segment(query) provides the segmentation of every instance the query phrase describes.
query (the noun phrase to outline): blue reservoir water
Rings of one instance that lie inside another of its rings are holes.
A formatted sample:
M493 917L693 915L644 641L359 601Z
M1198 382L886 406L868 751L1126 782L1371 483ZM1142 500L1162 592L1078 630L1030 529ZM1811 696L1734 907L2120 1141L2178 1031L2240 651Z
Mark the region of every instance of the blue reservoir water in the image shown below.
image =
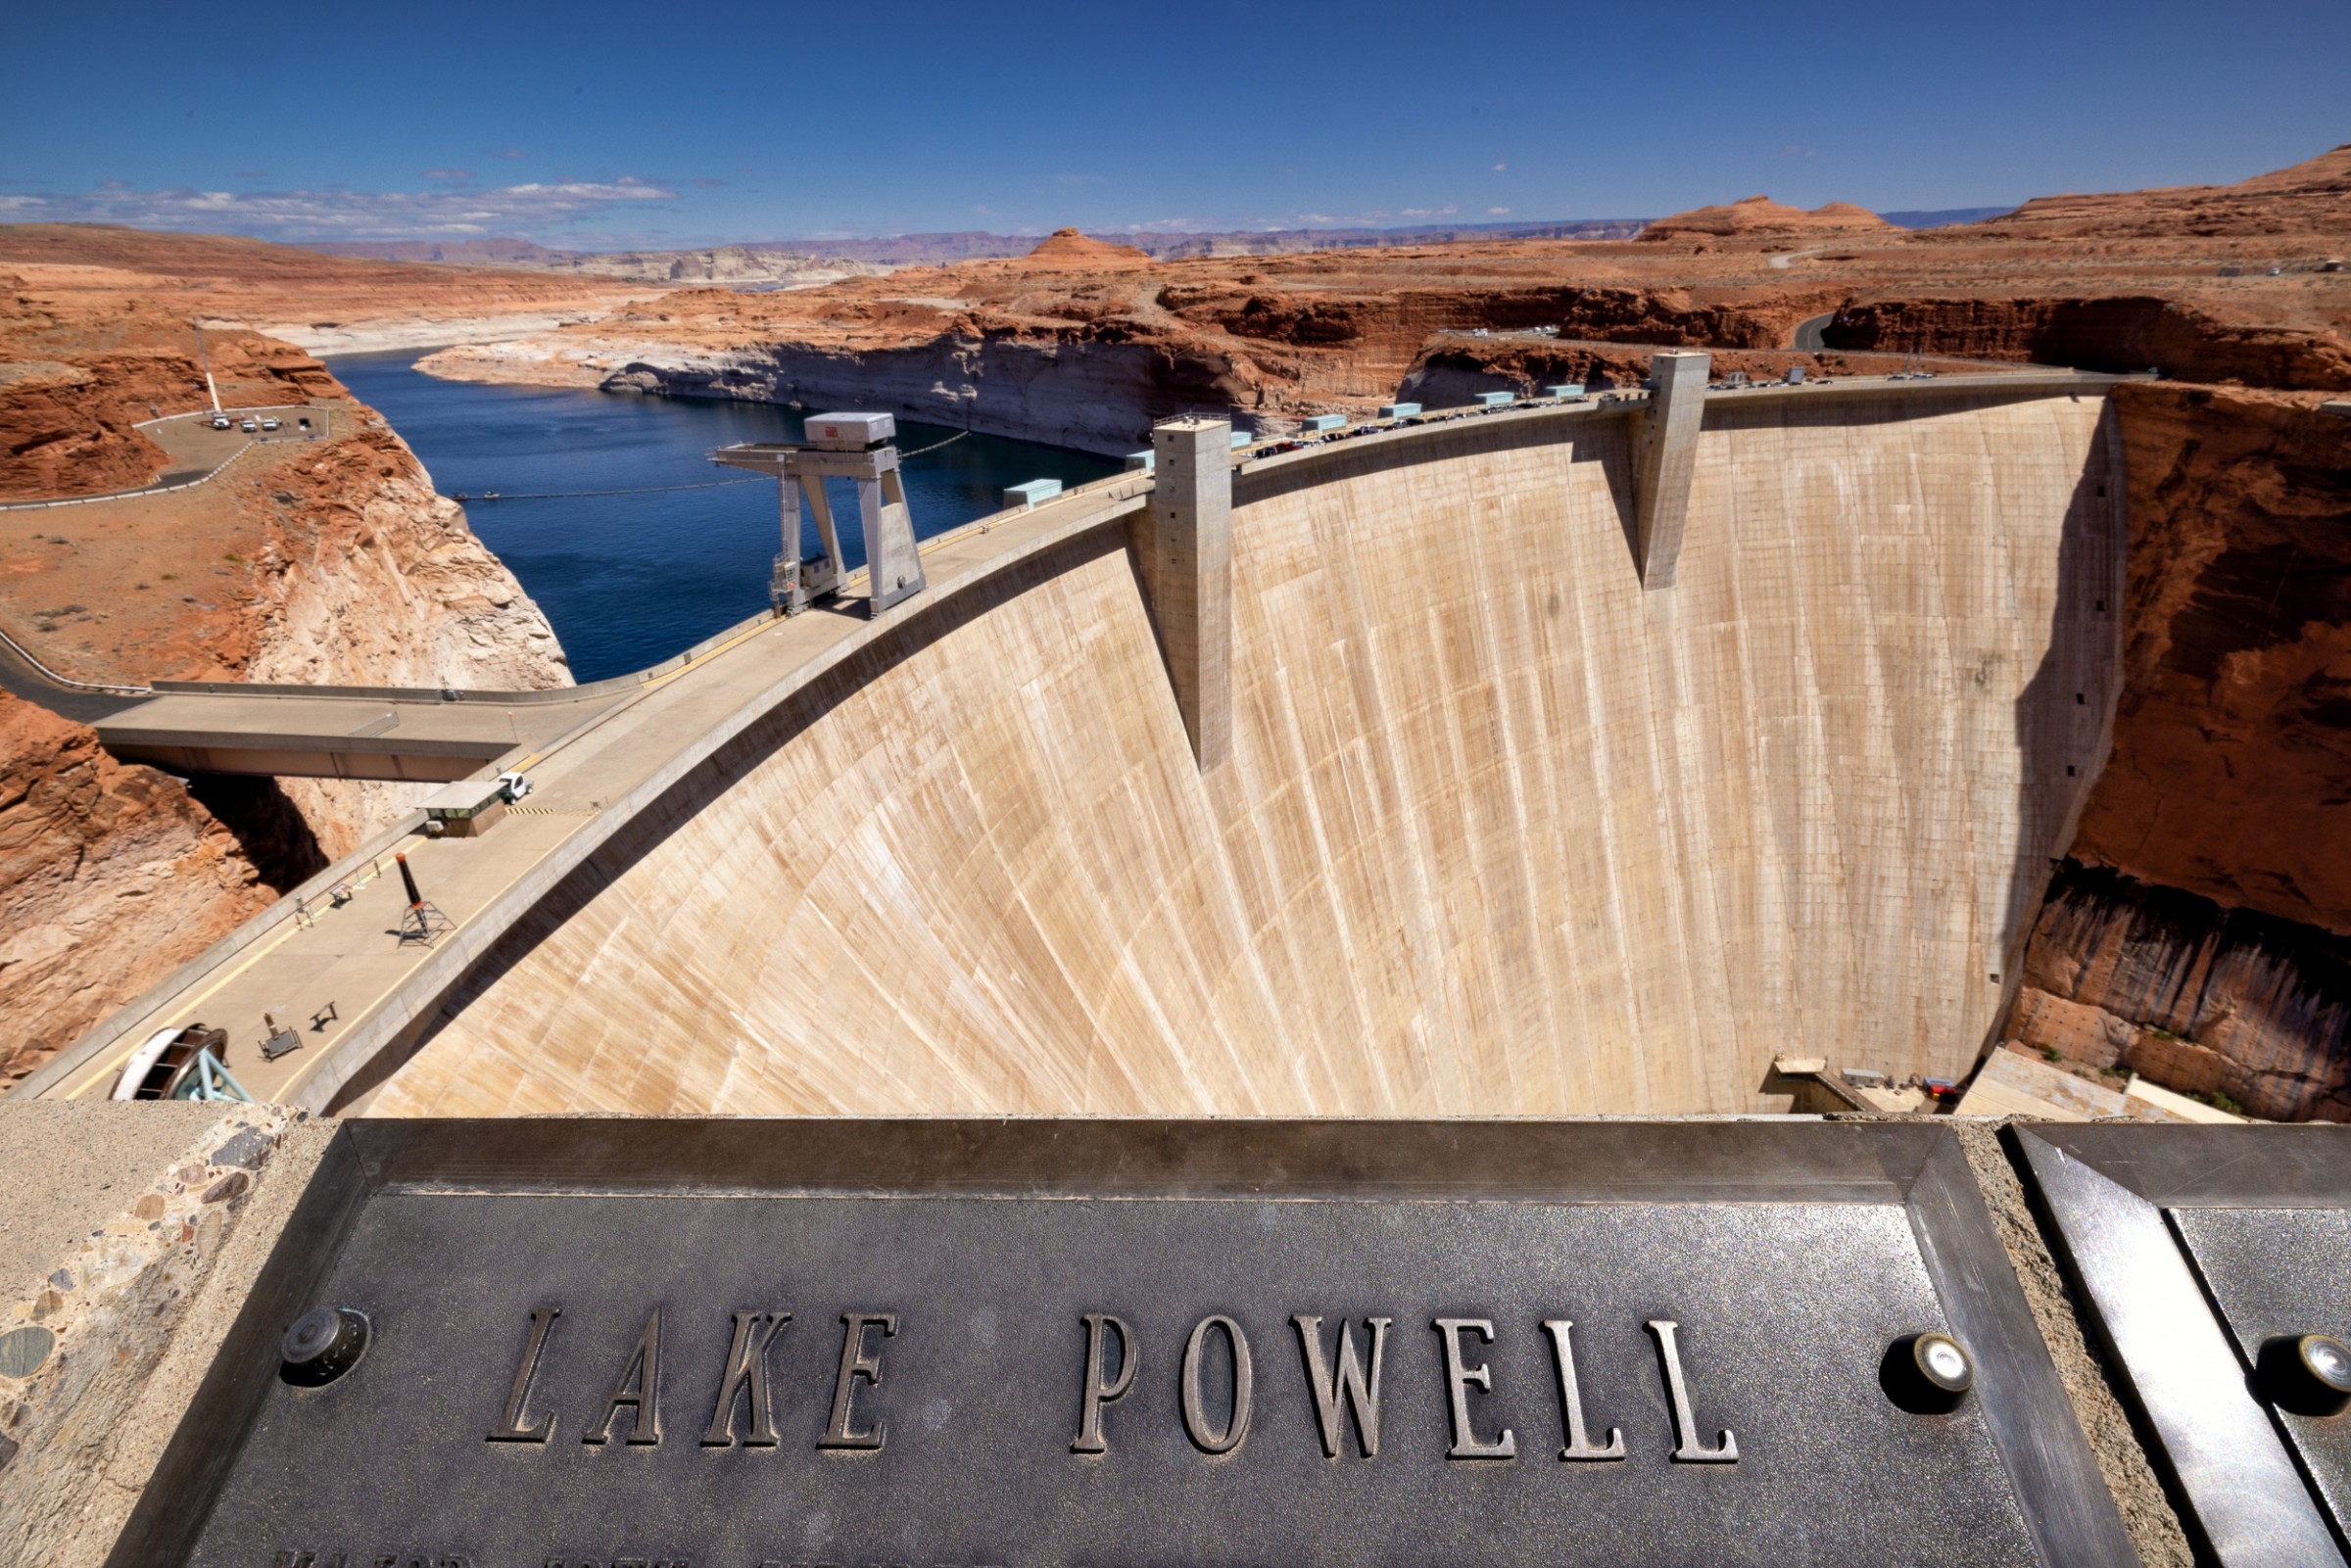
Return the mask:
M418 351L336 357L330 367L358 397L383 414L422 460L442 495L575 493L706 486L649 494L466 501L473 531L501 557L547 615L583 683L647 667L766 608L770 564L779 547L777 487L772 480L713 466L706 452L734 442L800 440L801 417L774 405L612 395L591 390L520 388L444 381L413 370ZM1055 477L1072 487L1116 472L1119 464L1098 456L1029 443L972 434L905 461L905 483L918 536L927 538L999 509L1005 486ZM863 565L852 488L841 484L833 495L849 567ZM957 434L951 429L901 422L898 447L907 453ZM814 553L814 530L804 530L802 553Z

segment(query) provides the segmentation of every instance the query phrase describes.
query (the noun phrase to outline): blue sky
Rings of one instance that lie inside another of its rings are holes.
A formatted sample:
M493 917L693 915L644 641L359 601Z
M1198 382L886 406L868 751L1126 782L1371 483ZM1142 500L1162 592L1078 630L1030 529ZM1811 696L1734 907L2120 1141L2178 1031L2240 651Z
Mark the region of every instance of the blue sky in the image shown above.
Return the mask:
M2234 180L2351 141L2351 5L2339 0L2115 4L1739 4L930 5L224 6L178 3L20 7L0 54L0 220L83 219L301 239L531 237L548 244L610 248L964 229L1209 229L1652 215L1759 191L1807 206L1844 199L1881 210L2005 204L2047 192Z

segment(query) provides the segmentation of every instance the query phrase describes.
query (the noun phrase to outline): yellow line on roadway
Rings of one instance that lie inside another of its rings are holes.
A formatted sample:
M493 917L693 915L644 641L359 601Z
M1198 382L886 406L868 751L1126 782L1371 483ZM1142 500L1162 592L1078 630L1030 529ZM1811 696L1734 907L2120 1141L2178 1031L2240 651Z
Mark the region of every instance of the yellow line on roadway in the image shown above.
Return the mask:
M644 683L640 690L649 690L691 671L698 669L707 662L773 628L784 623L782 618L772 618L757 624L677 669Z
M273 937L256 947L242 962L227 970L201 991L174 1006L174 1012L189 1013L223 987L230 983L309 926L299 914L284 920L284 928ZM113 1072L118 1072L143 1042L134 1041L119 1055L107 1061L67 1093L67 1099L79 1099ZM353 884L355 891L365 882ZM157 1030L149 1029L150 1036Z

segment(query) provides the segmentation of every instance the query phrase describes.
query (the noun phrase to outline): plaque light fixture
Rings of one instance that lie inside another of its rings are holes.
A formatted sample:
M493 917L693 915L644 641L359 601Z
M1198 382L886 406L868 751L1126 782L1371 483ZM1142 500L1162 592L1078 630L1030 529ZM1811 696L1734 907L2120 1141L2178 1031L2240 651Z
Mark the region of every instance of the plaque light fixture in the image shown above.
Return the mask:
M1915 1413L1942 1413L1956 1408L1973 1386L1974 1369L1972 1359L1956 1340L1944 1333L1930 1331L1899 1339L1891 1346L1881 1366L1881 1383L1893 1402Z
M2329 1335L2314 1334L2276 1337L2263 1343L2258 1360L2259 1379L2265 1394L2283 1410L2317 1418L2334 1416L2351 1407L2351 1349Z

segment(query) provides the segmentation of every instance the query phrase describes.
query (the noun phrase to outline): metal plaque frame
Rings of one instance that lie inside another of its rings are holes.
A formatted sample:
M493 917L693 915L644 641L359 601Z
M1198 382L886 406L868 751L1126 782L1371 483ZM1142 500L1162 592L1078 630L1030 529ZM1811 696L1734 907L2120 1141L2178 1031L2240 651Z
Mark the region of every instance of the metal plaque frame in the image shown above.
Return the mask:
M2186 1526L2221 1564L2339 1568L2346 1558L2278 1416L2254 1392L2249 1368L2168 1213L2183 1210L2351 1208L2351 1128L2327 1125L2248 1126L2096 1123L2014 1125L2005 1134L2021 1152L2058 1255L2081 1294L2172 1483Z
M779 1119L532 1118L504 1120L351 1120L340 1128L181 1422L109 1561L115 1567L185 1559L278 1376L278 1338L325 1279L373 1194L760 1197L764 1195L1315 1199L1728 1206L1780 1203L1897 1206L1904 1211L1937 1303L1978 1365L1974 1397L2039 1558L2071 1568L2132 1568L2138 1560L1954 1132L1924 1122L1536 1120Z

